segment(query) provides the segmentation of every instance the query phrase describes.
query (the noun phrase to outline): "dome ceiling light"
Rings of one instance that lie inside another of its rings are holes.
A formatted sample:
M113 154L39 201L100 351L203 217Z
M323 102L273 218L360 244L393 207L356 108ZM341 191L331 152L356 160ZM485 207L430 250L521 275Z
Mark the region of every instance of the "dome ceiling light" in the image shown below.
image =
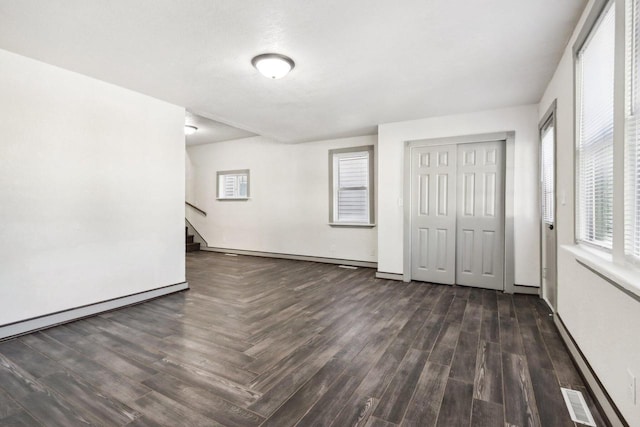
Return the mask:
M275 79L279 79L287 75L295 66L294 62L290 57L275 53L268 53L259 55L253 58L251 62L256 69L267 78Z
M185 125L184 128L185 135L192 135L197 132L198 128L192 125Z

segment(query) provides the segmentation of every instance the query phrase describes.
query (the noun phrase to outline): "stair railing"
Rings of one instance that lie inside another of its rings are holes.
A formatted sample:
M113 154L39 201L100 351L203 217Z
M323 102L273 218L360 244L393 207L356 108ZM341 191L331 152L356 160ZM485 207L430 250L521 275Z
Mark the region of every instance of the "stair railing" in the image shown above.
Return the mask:
M207 216L207 213L203 210L192 204L186 201L185 200L185 204L190 207L194 209L200 213L205 216Z

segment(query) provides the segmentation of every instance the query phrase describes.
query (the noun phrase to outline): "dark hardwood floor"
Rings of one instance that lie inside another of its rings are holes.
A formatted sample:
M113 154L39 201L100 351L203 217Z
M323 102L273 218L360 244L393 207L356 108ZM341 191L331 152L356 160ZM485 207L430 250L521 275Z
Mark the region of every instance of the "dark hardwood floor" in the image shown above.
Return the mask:
M326 264L195 252L187 255L187 274L192 290L0 343L0 426L29 426L121 425L135 426L417 426L573 426L560 393L560 385L586 391L556 331L545 305L537 297L508 295L486 290L375 279L372 269L349 270ZM587 395L598 426L605 425Z

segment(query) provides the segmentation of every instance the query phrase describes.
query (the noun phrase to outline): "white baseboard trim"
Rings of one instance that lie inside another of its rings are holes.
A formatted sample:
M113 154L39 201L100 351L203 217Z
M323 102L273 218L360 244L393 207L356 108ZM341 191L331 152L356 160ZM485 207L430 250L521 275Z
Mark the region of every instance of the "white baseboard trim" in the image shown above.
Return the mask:
M586 359L575 342L573 338L558 315L556 313L553 318L558 331L582 377L594 397L599 408L609 422L612 427L629 427L629 425L617 408L597 377Z
M514 284L513 289L514 293L517 294L539 295L540 291L540 288L535 286L531 286Z
M377 271L375 276L376 278L392 280L403 281L403 274L393 273L389 273Z
M556 311L550 302L547 298L541 295L541 297L542 301L546 304L549 309L554 315L555 316Z
M0 341L73 321L108 311L139 303L166 295L184 290L189 289L188 281L166 286L125 296L61 311L3 325L0 325Z
M266 252L246 250L231 249L223 248L210 247L201 247L202 251L216 252L221 253L228 253L240 255L254 256L283 259L306 261L324 263L372 268L377 268L377 263L364 261L340 259L322 257L288 254Z
M539 295L540 288L539 287L523 285L514 285L513 289L515 294L524 294ZM400 273L390 273L377 271L375 276L376 278L394 280L400 281L404 281L404 275Z

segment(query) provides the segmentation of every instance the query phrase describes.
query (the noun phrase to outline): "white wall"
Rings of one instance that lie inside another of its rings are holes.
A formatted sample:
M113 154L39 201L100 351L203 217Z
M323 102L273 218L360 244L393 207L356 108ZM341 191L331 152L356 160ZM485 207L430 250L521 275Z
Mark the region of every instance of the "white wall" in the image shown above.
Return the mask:
M259 136L244 139L187 147L187 153L191 167L189 175L194 182L186 182L192 193L190 202L206 211L208 215L204 217L191 209L187 209L187 217L211 247L300 255L375 262L377 228L346 228L329 226L329 201L328 150L332 149L376 144L376 136L368 136L290 145ZM250 169L250 201L216 201L216 171Z
M515 272L515 284L539 286L539 220L537 170L538 139L537 120L537 106L529 105L505 109L439 117L380 125L378 139L378 193L379 201L378 256L378 270L383 272L403 274L403 232L404 224L403 211L404 141L510 131L515 131L514 174L514 182L506 184L514 186ZM507 205L512 201L506 200Z
M196 181L194 175L194 170L191 161L190 157L186 151L185 156L185 178L186 182L185 195L185 201L192 201L196 199L196 196L194 188Z
M0 50L0 325L75 307L181 282L185 280L183 203L184 197L184 110L179 107L40 62Z
M575 256L567 249L574 247L574 137L573 62L572 47L586 15L591 9L591 2L587 7L583 16L540 103L539 117L545 113L553 101L557 98L557 216L556 220L558 241L558 313L589 363L623 415L632 426L640 426L640 402L635 405L631 404L626 394L627 378L626 370L630 368L640 379L640 303L624 293L605 280L576 262Z

